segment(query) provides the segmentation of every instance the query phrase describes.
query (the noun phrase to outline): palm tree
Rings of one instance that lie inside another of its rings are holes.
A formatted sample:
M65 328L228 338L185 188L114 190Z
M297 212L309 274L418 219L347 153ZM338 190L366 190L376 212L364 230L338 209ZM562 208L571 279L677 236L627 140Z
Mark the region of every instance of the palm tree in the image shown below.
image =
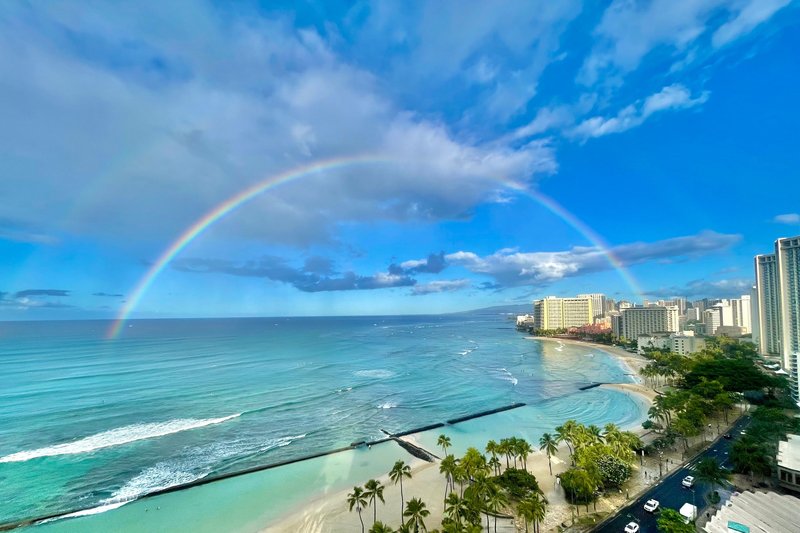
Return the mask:
M493 459L498 455L499 451L499 447L498 443L494 440L489 440L486 445L485 449L486 453L490 454Z
M376 521L370 529L368 533L392 533L395 531L391 527L387 525L380 521Z
M361 487L355 486L352 493L348 494L347 499L349 506L349 510L351 513L354 507L355 507L358 513L361 526L362 533L364 533L364 525L361 513L362 509L367 505L367 500Z
M374 514L373 519L373 525L377 520L376 514L377 512L377 504L376 499L379 499L382 503L386 503L383 496L384 487L380 482L374 479L370 479L364 486L364 494L372 505Z
M501 463L499 459L495 456L488 460L488 465L496 475L499 475L499 471L501 466Z
M452 454L447 456L441 460L439 469L440 473L446 476L445 499L450 490L455 491L454 480L454 476L458 466L456 458Z
M596 424L592 424L587 427L589 437L590 437L593 443L599 443L603 441L603 437L600 429Z
M522 458L523 469L527 470L527 459L528 455L532 453L533 449L529 443L524 439L518 439L516 444L517 454Z
M410 466L405 464L403 460L397 460L389 473L390 480L396 485L400 483L401 499L401 522L402 520L402 515L405 504L404 502L403 487L403 478L411 478L412 476Z
M447 450L451 445L451 439L447 436L444 434L440 434L437 441L437 445L443 448L444 455L446 456L447 454Z
M557 443L564 442L566 443L570 452L570 456L573 456L573 449L572 445L576 436L576 432L578 425L575 420L570 419L560 426L556 427L555 431L556 441Z
M534 522L534 532L538 531L539 527L539 523L543 520L546 514L546 510L547 500L538 492L531 492L518 505L518 512L525 522L526 532L528 531L528 523Z
M403 515L408 518L406 525L410 527L412 525L415 533L419 533L421 527L423 531L427 531L424 521L425 517L429 516L430 512L426 508L425 502L418 498L412 498L406 505L406 509Z
M452 521L460 527L462 519L466 514L467 510L467 504L464 499L459 497L456 493L452 492L445 498L445 515Z
M717 486L721 486L726 481L730 478L730 472L719 464L716 459L709 457L701 460L697 463L693 470L698 481L704 481L710 483L712 486L712 490L715 490Z
M556 454L558 449L557 442L550 433L544 433L539 441L540 446L540 450L544 451L547 454L549 467L551 476L553 475L552 470L552 466L551 457Z
M489 489L486 496L485 504L488 511L492 512L494 516L494 531L497 532L497 515L503 506L508 505L508 499L504 491L499 488L496 484L493 483L489 485Z

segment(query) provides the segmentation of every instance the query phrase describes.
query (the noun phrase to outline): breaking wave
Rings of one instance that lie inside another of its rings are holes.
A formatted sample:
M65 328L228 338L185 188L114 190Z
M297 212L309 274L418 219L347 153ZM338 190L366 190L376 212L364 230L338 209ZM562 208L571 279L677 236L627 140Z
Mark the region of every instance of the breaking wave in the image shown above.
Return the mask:
M0 458L0 463L21 462L27 461L35 458L86 453L105 448L122 445L134 442L163 436L225 422L238 417L242 414L238 413L224 417L207 419L176 419L165 422L147 423L130 425L95 434L72 442L64 443L31 450L20 451Z
M370 370L363 370L357 371L353 374L360 377L379 378L387 378L391 377L395 375L395 373L389 370L383 369L374 369Z

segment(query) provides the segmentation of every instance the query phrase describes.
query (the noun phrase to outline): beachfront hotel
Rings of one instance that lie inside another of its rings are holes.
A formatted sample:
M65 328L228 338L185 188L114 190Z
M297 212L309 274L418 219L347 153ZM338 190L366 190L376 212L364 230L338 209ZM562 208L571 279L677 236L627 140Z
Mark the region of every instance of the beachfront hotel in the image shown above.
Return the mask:
M773 254L758 255L754 257L757 296L759 349L762 354L781 356L783 369L788 371L792 398L800 404L800 375L798 371L800 355L800 235L789 238L781 238L775 241Z
M587 297L565 298L550 296L543 299L534 301L534 329L548 330L577 327L592 323L594 319L594 309L592 303L592 298L587 295Z

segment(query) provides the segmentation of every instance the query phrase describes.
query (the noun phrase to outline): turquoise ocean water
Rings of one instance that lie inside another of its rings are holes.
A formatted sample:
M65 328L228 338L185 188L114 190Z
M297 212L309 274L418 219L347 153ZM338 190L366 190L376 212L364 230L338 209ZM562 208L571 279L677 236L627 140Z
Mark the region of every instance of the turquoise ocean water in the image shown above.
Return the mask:
M633 380L616 360L597 349L527 341L504 315L486 312L444 316L404 317L291 318L133 321L118 340L104 340L107 322L0 323L0 503L0 523L78 509L110 507L156 490L218 474L298 457L384 436L380 429L397 432L520 401L529 406L447 428L458 448L485 443L486 439L519 432L532 440L570 416L585 422L635 424L642 419L642 407L635 398L607 389L578 390L590 382L628 382ZM315 460L158 497L173 502L175 524L183 524L179 501L191 497L194 517L205 493L210 507L224 503L217 486L227 482L227 493L237 494L238 524L225 523L233 529L250 530L310 495L308 483L335 489L379 474L404 452L390 443L379 450L347 452L339 457ZM96 530L137 522L138 502L105 513ZM247 516L247 493L262 498L271 486L280 493L280 502ZM420 433L420 441L432 447L437 432ZM56 522L76 526L83 519Z

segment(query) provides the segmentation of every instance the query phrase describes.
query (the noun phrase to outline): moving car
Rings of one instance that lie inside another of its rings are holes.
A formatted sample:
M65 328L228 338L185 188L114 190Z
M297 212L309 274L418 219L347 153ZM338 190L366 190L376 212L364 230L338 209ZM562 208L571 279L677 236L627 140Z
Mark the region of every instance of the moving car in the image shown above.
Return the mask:
M644 510L652 513L656 511L659 507L659 501L655 499L649 499L644 505Z
M691 488L694 484L694 476L686 476L682 481L681 483L683 487Z
M639 527L638 523L634 522L630 522L625 526L624 531L626 533L638 533L640 528Z

